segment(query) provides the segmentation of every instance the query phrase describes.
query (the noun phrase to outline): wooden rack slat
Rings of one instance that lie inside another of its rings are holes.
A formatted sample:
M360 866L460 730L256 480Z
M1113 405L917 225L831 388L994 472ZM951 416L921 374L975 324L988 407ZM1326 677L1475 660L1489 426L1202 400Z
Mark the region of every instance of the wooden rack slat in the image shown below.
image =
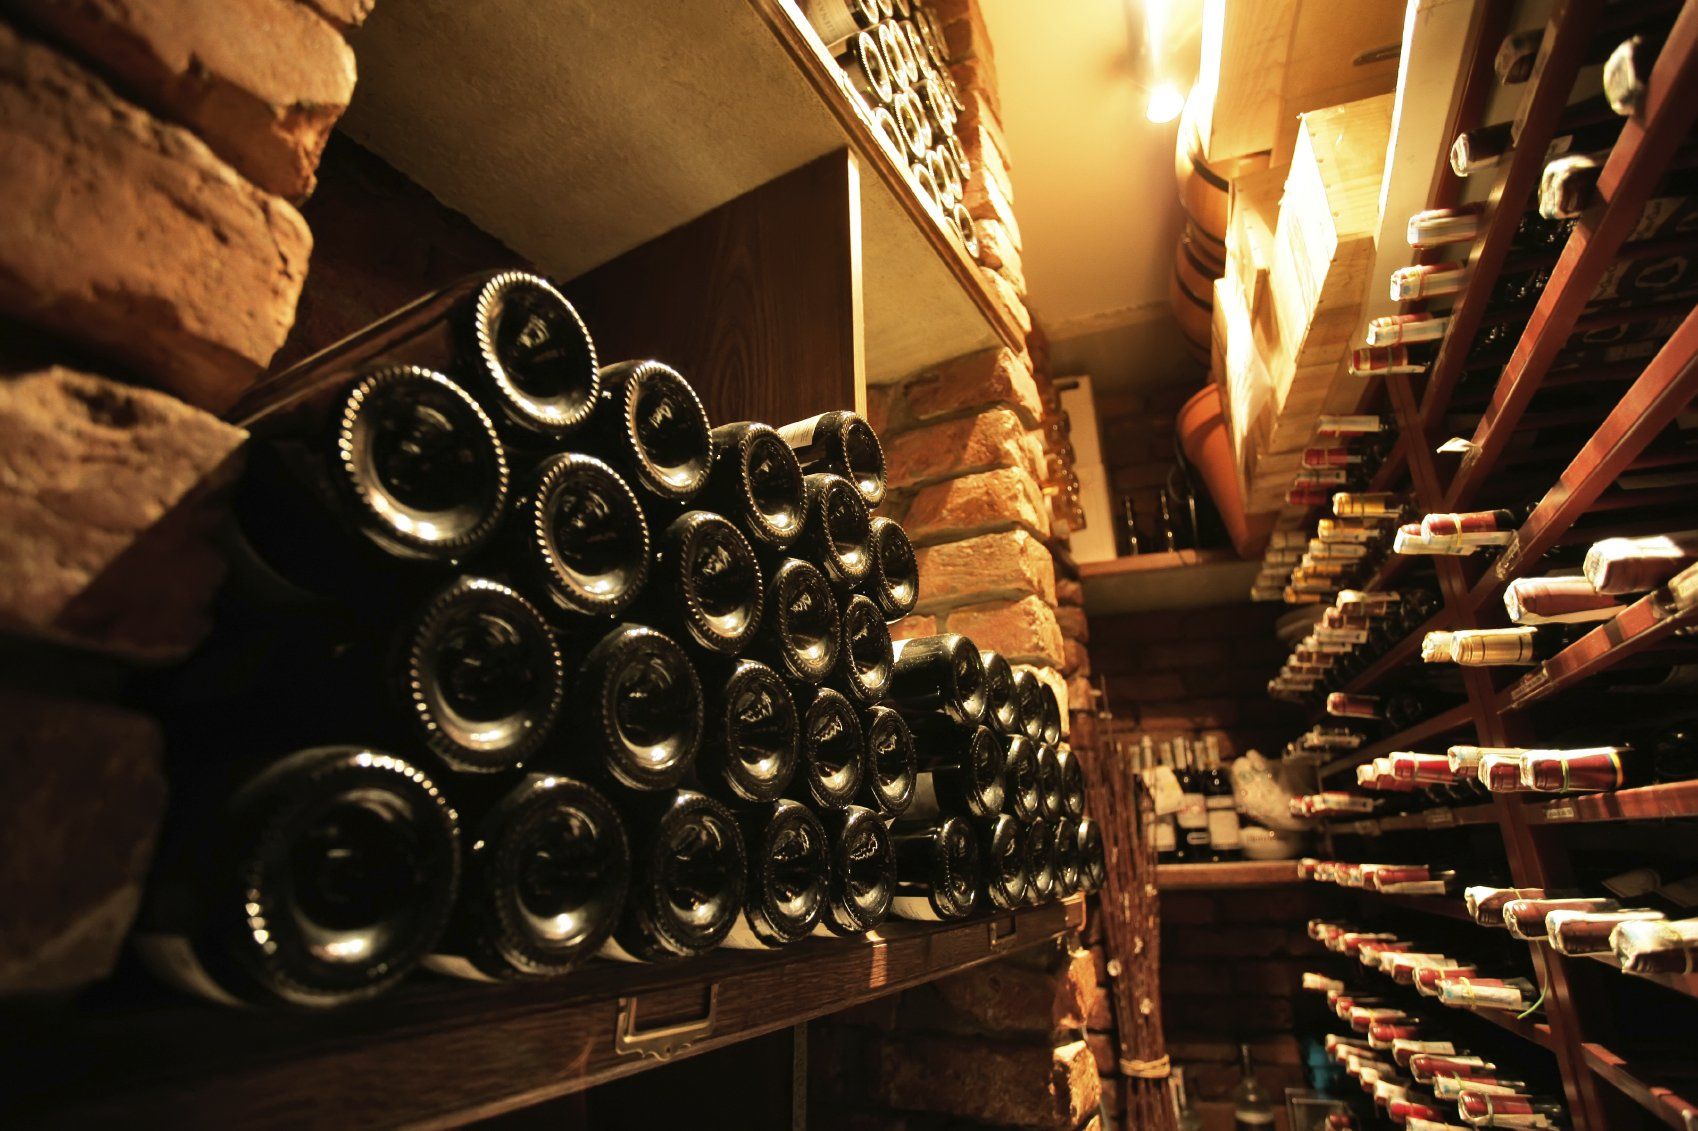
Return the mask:
M1529 824L1542 825L1698 818L1698 780L1685 780L1603 793L1573 796L1524 806Z
M1435 714L1407 729L1382 739L1323 765L1321 772L1323 778L1397 750L1414 749L1429 739L1466 726L1472 721L1473 707L1468 703L1462 703Z
M1677 611L1660 590L1641 598L1508 686L1496 700L1499 711L1519 710L1602 672L1662 640L1694 619L1698 610Z
M1652 1083L1646 1078L1647 1074L1600 1044L1588 1042L1581 1047L1585 1060L1592 1071L1664 1122L1678 1131L1688 1131L1698 1124L1698 1107L1671 1088ZM1689 1094L1698 1094L1698 1082L1688 1080L1683 1083L1682 1090Z

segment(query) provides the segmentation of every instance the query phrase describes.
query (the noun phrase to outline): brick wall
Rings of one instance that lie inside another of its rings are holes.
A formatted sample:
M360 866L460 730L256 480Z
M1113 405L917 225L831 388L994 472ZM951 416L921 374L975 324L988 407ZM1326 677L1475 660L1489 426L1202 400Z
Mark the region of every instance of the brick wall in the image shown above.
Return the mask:
M1239 1078L1238 1044L1250 1043L1259 1080L1280 1105L1287 1087L1305 1087L1298 1042L1293 1034L1294 1019L1306 1001L1299 989L1301 971L1315 967L1316 948L1304 931L1307 918L1325 913L1325 893L1304 888L1169 892L1162 895L1162 1009L1170 1058L1186 1069L1187 1085L1209 1128L1231 1128L1230 1108L1225 1106Z
M1117 732L1143 732L1158 738L1212 731L1224 733L1233 752L1255 747L1273 755L1302 723L1300 712L1267 698L1266 682L1286 654L1274 635L1273 624L1286 608L1245 602L1226 606L1093 617L1090 624L1092 657L1096 671L1103 679Z
M230 0L217 6L160 3L8 4L0 25L0 195L0 428L8 440L0 494L0 636L23 645L0 650L0 690L10 723L0 767L0 813L15 848L0 872L0 897L18 928L0 946L0 991L69 989L106 975L136 908L164 802L159 733L150 719L96 700L123 682L123 666L164 664L188 654L207 628L207 607L223 567L210 539L220 493L232 482L244 433L218 419L270 364L291 326L314 240L297 206L313 189L319 156L355 85L354 56L343 36L371 7L361 0Z

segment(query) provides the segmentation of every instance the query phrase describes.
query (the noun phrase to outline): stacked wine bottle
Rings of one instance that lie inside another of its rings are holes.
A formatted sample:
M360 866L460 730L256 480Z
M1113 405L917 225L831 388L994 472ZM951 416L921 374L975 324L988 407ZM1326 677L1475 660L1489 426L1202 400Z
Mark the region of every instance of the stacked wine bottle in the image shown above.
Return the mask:
M145 962L169 981L217 1000L331 1006L380 994L421 964L441 974L488 981L558 976L597 956L634 962L686 958L720 946L775 949L814 935L859 936L889 916L947 920L1096 887L1105 872L1100 831L1083 813L1082 774L1063 745L1055 696L1034 677L957 635L892 643L888 627L918 601L916 556L900 524L870 514L885 492L883 451L871 426L853 411L833 411L780 428L747 421L713 427L689 382L658 360L600 365L590 333L566 298L543 277L506 271L469 280L414 303L272 380L245 407L254 440L230 530L234 566L213 639L160 696L171 737L175 798L136 944Z

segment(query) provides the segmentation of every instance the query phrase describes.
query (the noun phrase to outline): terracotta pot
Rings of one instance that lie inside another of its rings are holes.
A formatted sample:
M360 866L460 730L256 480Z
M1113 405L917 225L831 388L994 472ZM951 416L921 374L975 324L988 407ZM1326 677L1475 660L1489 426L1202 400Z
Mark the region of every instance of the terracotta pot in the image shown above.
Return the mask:
M1176 417L1176 427L1183 451L1206 485L1235 548L1242 557L1249 558L1257 554L1269 535L1274 517L1272 513L1250 516L1246 512L1225 417L1219 386L1210 381L1181 407Z

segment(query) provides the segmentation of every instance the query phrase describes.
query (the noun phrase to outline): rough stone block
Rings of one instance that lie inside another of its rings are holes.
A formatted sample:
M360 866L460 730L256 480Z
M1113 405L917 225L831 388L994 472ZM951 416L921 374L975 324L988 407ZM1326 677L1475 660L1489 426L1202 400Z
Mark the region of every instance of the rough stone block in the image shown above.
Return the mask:
M1021 467L1036 475L1024 442L1029 433L1013 409L996 407L975 415L948 419L898 434L885 442L888 481L902 487L921 486L944 478L1007 467Z
M1056 593L1058 606L1066 606L1083 607L1083 592L1081 582L1073 578L1057 577Z
M0 995L60 993L109 975L138 907L165 803L161 734L151 719L108 705L51 698L0 689L0 711L7 723L0 735L0 818L5 824L7 851L0 854L0 897L6 909L6 929L0 932Z
M1063 643L1053 610L1038 597L1030 596L1012 601L999 601L961 607L950 611L947 621L948 630L970 637L980 648L997 650L1014 662L1060 665ZM1057 674L1058 699L1066 686ZM1067 718L1064 699L1062 717Z
M916 493L903 520L909 536L917 546L955 539L1022 526L1040 535L1048 534L1048 510L1035 478L1020 468L1005 468L944 481L924 487Z
M1090 629L1089 622L1082 607L1064 605L1057 610L1058 620L1064 635L1081 643L1088 643L1090 639Z
M941 608L977 600L1034 596L1047 601L1053 597L1054 563L1048 549L1025 529L1018 529L923 547L916 552L922 594L921 609Z
M1118 1070L1118 1048L1116 1036L1113 1032L1095 1031L1087 1031L1085 1038L1101 1075L1115 1075Z
M233 477L244 432L167 395L60 367L0 377L0 435L7 437L0 464L0 582L0 624L120 656L153 661L182 658L198 643L208 626L207 605L223 571L223 559L210 542L220 491Z
M973 121L963 123L958 130L969 161L969 181L985 179L993 180L1003 200L1012 206L1016 198L1012 183L1008 150L994 119L985 114L980 114Z
M1044 414L1043 405L1028 357L1004 348L994 348L954 359L910 379L905 388L907 409L913 418L920 421L999 404L1011 406L1027 427L1035 427Z
M1033 321L1029 310L1020 291L1001 274L988 268L980 267L980 274L989 289L1007 310L1017 327L1023 332L1030 331L1033 327Z
M1052 1038L1083 1026L1083 1011L1088 992L1086 984L1091 982L1088 955L1084 956L1084 972L1073 969L1079 962L1070 961L1059 969L1048 971L1008 962L987 963L936 982L932 987L941 1001L979 1033L988 1036L1029 1036Z
M874 431L883 438L891 423L893 403L899 387L892 385L870 385L867 389L867 418ZM886 441L887 461L889 456L889 443Z
M375 0L303 0L326 19L343 31L351 30L362 24L375 6Z
M974 220L994 220L1003 226L1009 240L1015 248L1023 248L1023 238L1012 201L995 176L986 176L976 163L965 184L963 203Z
M311 233L289 202L253 187L186 129L161 122L116 95L86 70L0 24L0 150L0 197L6 201L7 220L0 224L0 310L100 350L200 407L219 412L230 407L277 350L289 329L311 249Z
M921 614L911 614L889 625L890 633L893 641L936 635L940 631L937 617Z
M1100 1104L1101 1094L1095 1065L1085 1041L1074 1041L1053 1049L1045 1044L1019 1043L927 1035L881 1041L874 1055L873 1097L883 1104L902 1110L938 1112L1000 1126L1074 1131Z
M8 0L7 7L20 6L24 17L93 62L139 103L194 130L224 160L259 187L297 201L312 192L317 164L330 131L347 106L355 81L354 53L338 30L314 9L296 0L82 0L78 3L24 3Z
M1066 638L1064 629L1064 656L1063 673L1069 677L1079 676L1088 678L1092 672L1089 654L1083 645L1075 639Z
M1022 295L1027 294L1027 284L1023 271L1023 258L1019 249L1014 246L1005 225L994 219L982 219L974 221L979 250L979 263L999 273Z

